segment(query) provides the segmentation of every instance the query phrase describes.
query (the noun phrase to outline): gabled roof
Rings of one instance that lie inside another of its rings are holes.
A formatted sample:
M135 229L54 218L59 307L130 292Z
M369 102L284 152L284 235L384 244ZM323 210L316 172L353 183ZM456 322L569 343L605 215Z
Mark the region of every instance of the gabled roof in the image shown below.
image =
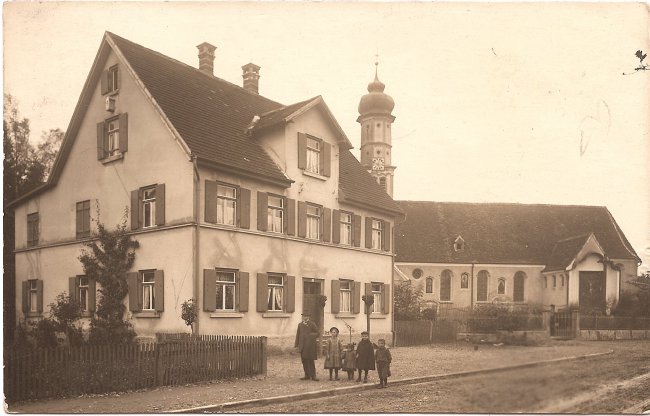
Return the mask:
M554 246L546 262L546 266L542 272L559 271L565 271L577 257L590 238L596 238L591 234L584 235L573 237L558 241Z
M444 263L460 263L527 264L546 265L556 244L561 240L593 233L608 257L612 259L639 259L606 207L590 206L536 205L496 203L458 203L436 202L397 201L406 214L406 220L396 226L395 237L396 262ZM458 235L462 236L465 242L463 250L455 251L452 244Z
M369 205L378 209L394 214L404 215L400 207L365 169L349 150L340 149L339 154L339 201L346 202L355 205Z

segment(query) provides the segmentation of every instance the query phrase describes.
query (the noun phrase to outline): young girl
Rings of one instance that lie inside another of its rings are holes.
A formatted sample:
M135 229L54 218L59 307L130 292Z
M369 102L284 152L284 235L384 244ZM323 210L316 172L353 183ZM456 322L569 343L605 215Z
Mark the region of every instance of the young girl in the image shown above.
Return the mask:
M341 342L338 337L339 331L337 327L333 327L329 330L331 337L328 341L326 349L326 356L324 364L325 369L329 369L329 377L332 381L332 374L334 369L335 380L339 380L338 371L342 366L342 346Z
M361 373L364 369L364 378L363 382L367 384L368 376L368 370L375 370L375 362L374 351L373 346L369 339L369 333L365 331L361 332L362 339L357 346L356 355L358 374L357 382L361 382Z
M354 374L356 370L356 360L355 343L351 343L346 345L346 347L343 351L343 358L342 369L347 372L348 376L348 380L354 380Z

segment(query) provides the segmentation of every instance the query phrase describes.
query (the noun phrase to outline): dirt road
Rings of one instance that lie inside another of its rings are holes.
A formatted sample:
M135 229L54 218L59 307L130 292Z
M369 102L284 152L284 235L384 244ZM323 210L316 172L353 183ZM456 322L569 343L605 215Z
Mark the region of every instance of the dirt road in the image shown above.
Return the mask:
M650 398L650 350L647 343L627 342L617 342L606 345L616 351L612 355L544 365L533 369L521 369L486 375L480 375L413 385L399 386L330 398L242 409L247 412L333 413L344 412L419 412L502 413L524 412L529 413L621 413L632 406Z

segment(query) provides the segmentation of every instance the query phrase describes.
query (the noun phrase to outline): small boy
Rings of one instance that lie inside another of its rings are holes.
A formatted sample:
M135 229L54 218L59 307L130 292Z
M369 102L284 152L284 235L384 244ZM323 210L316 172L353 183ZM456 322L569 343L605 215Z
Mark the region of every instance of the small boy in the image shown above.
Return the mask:
M363 369L364 375L363 383L367 383L368 379L368 370L375 370L375 361L373 344L370 341L368 331L364 331L360 334L362 338L357 347L356 352L356 363L358 374L357 382L361 382L361 375Z
M377 388L383 388L387 387L387 379L390 375L390 365L392 358L390 351L385 345L385 340L380 338L377 342L378 346L376 353L375 352L376 365L380 382Z

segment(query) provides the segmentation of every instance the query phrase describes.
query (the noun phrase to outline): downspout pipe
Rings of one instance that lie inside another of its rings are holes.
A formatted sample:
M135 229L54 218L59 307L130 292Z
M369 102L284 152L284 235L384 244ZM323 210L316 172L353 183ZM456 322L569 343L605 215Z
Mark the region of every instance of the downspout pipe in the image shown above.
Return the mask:
M474 309L473 308L474 290L474 272L475 262L471 262L471 268L470 287L470 310Z
M200 177L198 168L196 155L192 155L191 158L193 166L193 194L194 198L193 202L193 221L194 225L193 258L194 265L193 269L193 297L195 304L200 305L200 301L199 297L200 291L200 277L199 268L200 240L199 236L200 226L199 222L200 190ZM200 313L198 313L196 318L193 332L197 334L201 333L199 329Z

